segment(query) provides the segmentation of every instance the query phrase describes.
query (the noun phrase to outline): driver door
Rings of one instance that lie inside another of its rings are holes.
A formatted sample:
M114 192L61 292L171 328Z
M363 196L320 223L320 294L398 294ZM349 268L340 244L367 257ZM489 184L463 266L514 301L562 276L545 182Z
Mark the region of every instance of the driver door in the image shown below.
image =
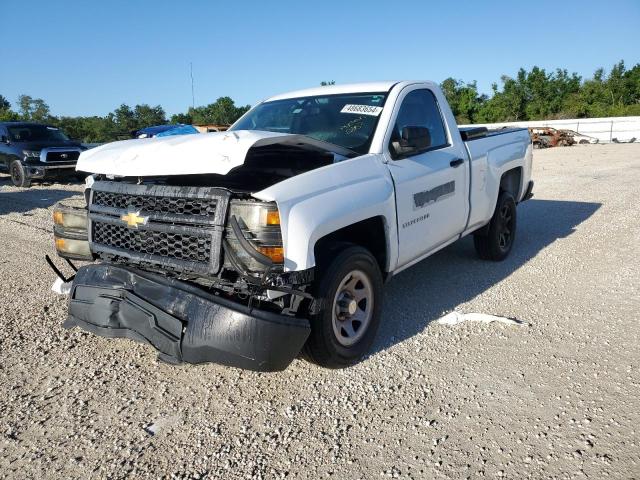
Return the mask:
M463 231L468 216L468 162L466 153L460 146L454 145L433 91L420 86L411 89L399 98L400 105L393 126L388 147L391 160L387 163L395 184L399 246L398 266L405 265L455 238ZM401 153L404 148L399 147L405 132L419 131L428 138L427 144L422 143L417 151Z

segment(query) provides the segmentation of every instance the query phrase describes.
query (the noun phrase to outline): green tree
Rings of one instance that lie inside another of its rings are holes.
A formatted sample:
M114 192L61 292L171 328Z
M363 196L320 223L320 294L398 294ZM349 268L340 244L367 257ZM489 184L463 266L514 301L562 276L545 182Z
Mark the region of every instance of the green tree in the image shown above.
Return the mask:
M141 104L134 107L133 115L137 126L137 128L143 128L151 126L165 124L167 121L164 109L159 105L152 107L146 104Z
M125 104L121 104L112 114L109 114L116 127L120 133L129 133L134 131L138 129L137 122L133 110L129 106Z
M466 124L476 122L479 110L486 100L486 96L479 95L476 82L466 83L461 80L457 80L452 78L447 78L440 85L459 124Z
M482 122L517 121L526 120L526 101L527 99L525 87L526 73L525 69L520 69L515 79L505 75L501 76L502 90L498 90L498 84L492 84L493 96L485 102L480 109L478 116L478 120Z
M15 121L19 119L18 114L11 109L11 104L4 96L0 95L0 121Z
M0 95L0 111L10 110L11 109L11 105L9 101L2 95Z
M179 113L171 116L170 123L175 124L192 124L193 120L190 114L186 113Z
M55 119L53 123L60 128L72 138L88 143L99 143L108 142L117 139L118 134L121 133L117 128L113 120L113 115L108 115L104 117L97 116L83 117L60 117Z
M608 75L603 68L597 69L592 78L583 82L578 89L565 100L563 107L564 116L581 118L613 116L640 115L640 64L635 65L632 69L627 70L623 60L614 65Z
M234 101L229 97L220 97L214 103L204 106L189 109L188 115L191 116L194 124L231 124L237 120L243 114L250 109L250 106L236 107Z
M44 122L50 120L50 110L48 105L40 98L34 98L28 95L20 95L18 98L19 111L20 115L23 120L40 122Z

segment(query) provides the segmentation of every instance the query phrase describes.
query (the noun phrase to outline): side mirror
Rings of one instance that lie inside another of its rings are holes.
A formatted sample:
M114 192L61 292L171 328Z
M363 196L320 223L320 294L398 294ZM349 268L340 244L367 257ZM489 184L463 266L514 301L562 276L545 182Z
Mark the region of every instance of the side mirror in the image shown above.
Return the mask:
M425 127L417 126L407 126L402 129L400 137L397 141L393 141L392 145L395 151L396 157L404 157L428 149L431 145L431 139L429 129Z
M0 135L0 143L7 144L7 145L11 143L6 135L2 135L1 137Z

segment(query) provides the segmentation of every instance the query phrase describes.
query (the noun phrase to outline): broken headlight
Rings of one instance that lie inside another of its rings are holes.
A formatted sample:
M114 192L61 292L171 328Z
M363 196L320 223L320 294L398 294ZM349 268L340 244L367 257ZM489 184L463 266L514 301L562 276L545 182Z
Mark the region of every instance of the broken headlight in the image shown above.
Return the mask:
M279 212L275 203L240 200L231 200L226 232L227 244L231 251L225 261L232 266L252 271L264 271L269 265L269 261L273 265L281 265L284 261L284 254L280 224ZM241 265L234 265L234 262L241 263Z
M53 216L54 226L54 238L56 250L59 256L65 258L83 260L93 260L88 241L88 221L87 210L84 208L66 205L59 203L54 206Z

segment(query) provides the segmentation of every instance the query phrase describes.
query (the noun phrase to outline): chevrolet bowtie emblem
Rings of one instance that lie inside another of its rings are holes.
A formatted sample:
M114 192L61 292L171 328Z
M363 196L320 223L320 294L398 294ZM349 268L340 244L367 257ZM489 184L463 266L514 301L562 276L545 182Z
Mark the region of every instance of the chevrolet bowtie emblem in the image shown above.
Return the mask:
M128 227L134 229L138 228L138 225L146 225L147 221L148 221L148 217L140 216L138 212L133 212L131 211L126 214L121 216L120 219L126 223Z

